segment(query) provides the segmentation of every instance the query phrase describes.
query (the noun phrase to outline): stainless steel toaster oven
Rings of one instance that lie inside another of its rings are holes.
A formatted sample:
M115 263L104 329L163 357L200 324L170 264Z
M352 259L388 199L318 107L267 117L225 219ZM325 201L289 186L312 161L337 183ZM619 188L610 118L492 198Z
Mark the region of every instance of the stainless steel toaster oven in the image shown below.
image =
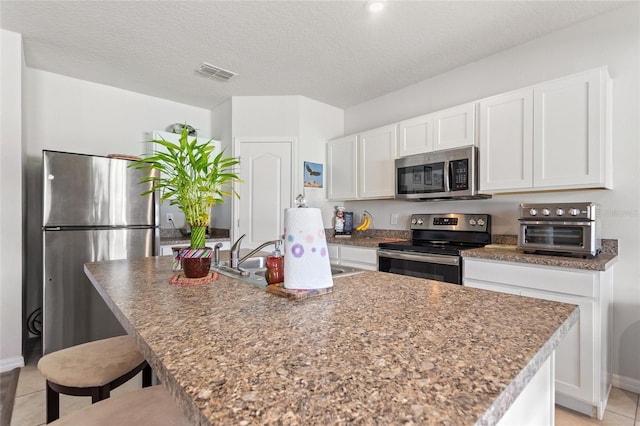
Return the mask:
M600 222L599 207L596 203L583 202L579 203L520 204L518 243L518 248L527 252L557 255L578 256L586 258L595 256L601 251Z

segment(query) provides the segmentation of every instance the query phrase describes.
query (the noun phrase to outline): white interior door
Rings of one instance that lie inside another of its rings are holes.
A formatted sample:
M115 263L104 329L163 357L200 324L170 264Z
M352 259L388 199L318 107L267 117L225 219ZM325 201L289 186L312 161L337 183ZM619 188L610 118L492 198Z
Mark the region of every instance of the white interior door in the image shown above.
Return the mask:
M253 138L235 138L235 151L240 160L240 178L244 181L236 186L240 198L235 201L233 214L234 240L246 233L241 247L255 247L264 242L280 238L283 234L283 225L284 210L292 206L294 182L293 166L295 139Z

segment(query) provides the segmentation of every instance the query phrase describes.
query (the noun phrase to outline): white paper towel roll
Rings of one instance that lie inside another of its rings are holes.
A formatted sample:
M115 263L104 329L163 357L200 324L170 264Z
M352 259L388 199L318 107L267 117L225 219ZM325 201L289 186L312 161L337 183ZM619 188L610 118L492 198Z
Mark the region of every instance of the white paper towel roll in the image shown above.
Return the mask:
M320 209L314 208L290 208L285 210L284 224L285 270L284 287L290 289L317 289L333 287L330 262Z

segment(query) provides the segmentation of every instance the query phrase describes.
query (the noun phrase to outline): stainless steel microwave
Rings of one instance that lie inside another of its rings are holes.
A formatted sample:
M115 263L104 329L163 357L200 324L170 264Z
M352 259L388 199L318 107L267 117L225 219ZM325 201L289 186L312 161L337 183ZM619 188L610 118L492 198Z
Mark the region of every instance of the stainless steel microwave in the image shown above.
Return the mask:
M472 199L490 198L489 195L478 194L478 152L475 146L467 147L413 155L395 159L395 198L419 201L436 200Z

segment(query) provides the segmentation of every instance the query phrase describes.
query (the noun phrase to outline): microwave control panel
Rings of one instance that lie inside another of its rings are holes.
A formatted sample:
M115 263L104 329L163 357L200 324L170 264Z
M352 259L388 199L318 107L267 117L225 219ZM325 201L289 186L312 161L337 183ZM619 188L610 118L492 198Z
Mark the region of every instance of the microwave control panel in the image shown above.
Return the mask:
M451 161L452 176L451 189L453 191L465 190L469 189L469 159L463 159L461 160L455 160Z

